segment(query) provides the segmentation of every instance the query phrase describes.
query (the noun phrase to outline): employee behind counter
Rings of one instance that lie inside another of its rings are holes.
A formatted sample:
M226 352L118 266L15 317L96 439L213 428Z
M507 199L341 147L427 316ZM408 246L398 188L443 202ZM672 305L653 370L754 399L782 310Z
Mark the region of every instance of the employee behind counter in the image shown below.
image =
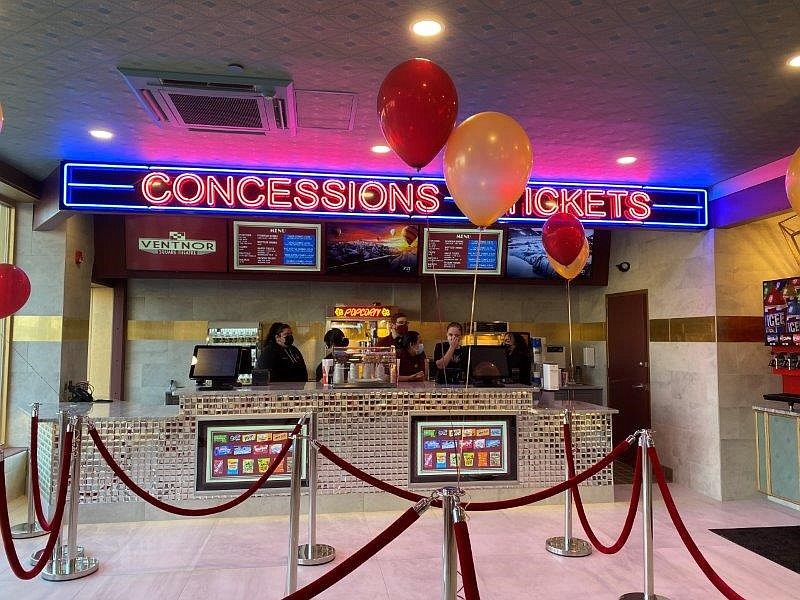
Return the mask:
M270 382L304 382L308 380L308 375L305 361L300 351L294 345L294 339L291 326L280 321L272 324L267 335L266 341L259 355L256 366L257 369L268 369Z

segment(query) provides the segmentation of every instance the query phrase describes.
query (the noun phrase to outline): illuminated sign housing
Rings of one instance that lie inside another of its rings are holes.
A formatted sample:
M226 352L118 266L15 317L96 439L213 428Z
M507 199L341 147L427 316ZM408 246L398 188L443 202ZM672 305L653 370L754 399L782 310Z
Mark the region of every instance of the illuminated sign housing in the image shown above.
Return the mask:
M249 169L230 169L185 166L123 165L67 162L62 164L61 208L78 211L169 212L239 216L412 218L419 219L467 220L450 196L443 178L327 173ZM542 223L555 212L569 212L584 222L600 225L634 225L640 227L677 227L704 228L708 226L706 191L702 189L610 184L530 181L522 196L499 222Z

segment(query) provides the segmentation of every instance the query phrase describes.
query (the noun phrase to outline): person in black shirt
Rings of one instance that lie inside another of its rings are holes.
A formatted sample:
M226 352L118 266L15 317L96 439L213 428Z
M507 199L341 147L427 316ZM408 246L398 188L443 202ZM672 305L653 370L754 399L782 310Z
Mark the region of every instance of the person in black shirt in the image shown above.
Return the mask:
M285 323L275 322L270 328L266 341L258 358L256 368L269 370L270 382L304 382L308 380L308 375L305 362L301 353L294 345L294 340L291 326Z
M463 383L465 379L467 360L466 350L461 346L462 330L461 324L457 322L450 322L446 329L447 342L437 343L434 349L434 358L436 369L436 382L440 384L457 383Z
M510 377L513 383L517 383L526 385L530 385L531 377L532 352L526 343L522 335L518 333L507 332L502 343L506 350Z
M397 313L391 317L390 332L387 336L382 337L377 340L375 345L378 347L385 347L394 346L399 349L400 339L409 331L409 321L407 316L403 313Z
M323 339L326 347L326 355L322 358L334 358L337 348L347 348L349 345L349 340L341 329L337 328L332 328L326 332ZM320 362L316 369L316 381L322 381L322 362Z

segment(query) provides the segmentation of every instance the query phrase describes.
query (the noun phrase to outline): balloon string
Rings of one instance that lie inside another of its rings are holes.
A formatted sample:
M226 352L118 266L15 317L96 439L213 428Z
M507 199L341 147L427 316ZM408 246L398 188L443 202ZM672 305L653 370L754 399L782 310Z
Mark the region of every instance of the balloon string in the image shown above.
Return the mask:
M574 382L573 369L574 362L573 355L573 345L572 324L571 303L570 284L570 280L566 279L566 288L568 312L568 326L569 348L569 357L568 382Z

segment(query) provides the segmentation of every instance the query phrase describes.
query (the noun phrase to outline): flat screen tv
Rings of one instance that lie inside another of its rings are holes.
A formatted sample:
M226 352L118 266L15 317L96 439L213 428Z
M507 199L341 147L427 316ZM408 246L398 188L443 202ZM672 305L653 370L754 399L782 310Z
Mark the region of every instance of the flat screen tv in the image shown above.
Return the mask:
M563 281L551 265L542 243L541 227L509 225L506 258L506 278L548 281ZM580 274L575 278L575 282L596 285L606 285L608 278L608 260L610 249L610 231L587 228L585 230L590 252L587 262Z
M469 381L472 385L486 387L494 387L501 386L504 380L509 378L508 360L505 348L499 346L479 345L468 346Z
M195 345L189 373L189 378L197 382L199 390L219 390L232 389L236 385L241 359L242 350L240 346ZM210 380L210 385L204 385Z
M416 276L418 272L418 225L395 223L337 223L326 225L326 273L336 275L341 274L383 276Z

